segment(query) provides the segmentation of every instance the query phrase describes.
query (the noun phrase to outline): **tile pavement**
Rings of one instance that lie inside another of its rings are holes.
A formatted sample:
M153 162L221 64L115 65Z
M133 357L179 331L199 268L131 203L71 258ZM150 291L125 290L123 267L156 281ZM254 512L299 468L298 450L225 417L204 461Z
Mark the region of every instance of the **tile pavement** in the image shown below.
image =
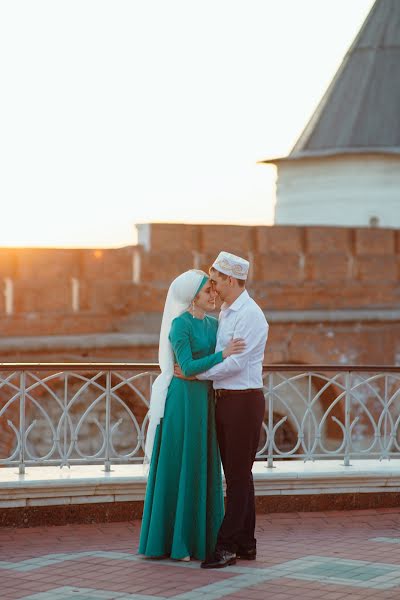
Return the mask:
M295 598L301 600L338 600L346 598L353 600L367 600L400 599L400 508L356 511L259 515L257 524L258 560L254 562L238 561L236 565L223 570L211 571L200 570L198 562L156 561L144 560L136 555L141 522L45 527L26 529L0 529L0 600L160 600L164 599L181 600L287 600Z

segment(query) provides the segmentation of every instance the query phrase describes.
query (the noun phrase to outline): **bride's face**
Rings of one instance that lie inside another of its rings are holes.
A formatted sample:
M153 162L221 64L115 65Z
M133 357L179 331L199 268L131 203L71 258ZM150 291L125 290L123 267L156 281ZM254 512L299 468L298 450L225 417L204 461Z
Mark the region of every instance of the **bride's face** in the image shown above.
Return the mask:
M215 303L216 293L213 288L209 280L202 288L195 298L195 305L202 310L206 312L213 311L215 308Z

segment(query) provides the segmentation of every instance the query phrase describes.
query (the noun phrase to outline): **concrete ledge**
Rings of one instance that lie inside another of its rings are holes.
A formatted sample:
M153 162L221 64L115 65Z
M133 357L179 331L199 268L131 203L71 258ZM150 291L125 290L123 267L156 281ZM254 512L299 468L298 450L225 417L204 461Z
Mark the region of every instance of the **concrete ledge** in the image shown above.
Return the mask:
M142 514L147 477L141 464L114 465L108 474L101 465L63 467L28 467L25 475L19 475L17 467L0 468L0 526L23 527L59 524L124 521L140 518ZM332 510L399 507L400 503L400 459L388 461L366 460L352 460L352 466L346 467L339 460L329 460L304 463L298 460L276 462L274 468L268 468L265 462L257 461L253 468L257 512L303 512Z
M105 472L102 465L73 466L61 468L52 466L40 467L27 467L26 475L19 475L17 467L0 468L0 508L43 506L144 501L147 476L142 464L130 465L112 465L112 472ZM268 468L266 462L258 461L254 464L253 471L256 495L261 496L308 495L400 492L400 458L388 461L366 460L353 460L351 466L345 467L340 460L329 460L304 463L299 460L276 461L273 468Z
M157 346L159 341L159 334L133 333L100 333L98 334L67 335L41 336L29 336L3 337L0 341L0 351L29 351L60 350L106 348L133 347L142 346L147 347Z
M334 323L343 322L400 322L400 310L383 308L381 309L361 309L313 310L294 310L284 311L274 310L266 311L265 314L270 323L291 323L330 322Z
M27 506L6 508L0 509L0 527L29 527L58 525L122 522L131 522L142 517L144 501L118 501L50 506ZM312 495L290 495L256 496L256 514L285 513L324 512L332 511L388 508L397 509L400 505L400 493L392 492L382 493L328 493Z

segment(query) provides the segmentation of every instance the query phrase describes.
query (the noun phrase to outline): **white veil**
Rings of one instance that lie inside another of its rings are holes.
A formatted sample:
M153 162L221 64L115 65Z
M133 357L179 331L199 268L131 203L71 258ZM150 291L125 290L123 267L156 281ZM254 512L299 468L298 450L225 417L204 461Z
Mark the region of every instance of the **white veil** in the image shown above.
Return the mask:
M150 462L157 427L164 414L165 403L168 390L174 371L174 356L169 337L172 321L188 309L192 301L208 277L206 273L200 270L193 269L185 272L178 276L171 284L167 294L162 320L159 343L159 361L161 373L155 380L152 386L149 413L150 414L145 446L145 463Z

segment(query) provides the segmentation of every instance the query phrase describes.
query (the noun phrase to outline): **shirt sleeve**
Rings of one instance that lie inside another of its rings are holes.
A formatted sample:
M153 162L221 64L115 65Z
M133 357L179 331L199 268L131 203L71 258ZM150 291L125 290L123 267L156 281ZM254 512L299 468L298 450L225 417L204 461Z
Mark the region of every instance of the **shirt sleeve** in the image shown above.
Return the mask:
M196 375L207 370L223 361L222 351L197 359L193 358L190 342L190 328L187 323L182 319L178 318L173 321L169 337L178 364L184 376L189 377Z
M198 380L209 380L216 381L224 379L245 369L252 354L255 348L264 341L265 344L267 340L269 326L264 317L255 313L249 314L245 312L239 315L235 327L233 338L242 338L245 342L246 348L242 353L229 356L221 363L197 375Z

